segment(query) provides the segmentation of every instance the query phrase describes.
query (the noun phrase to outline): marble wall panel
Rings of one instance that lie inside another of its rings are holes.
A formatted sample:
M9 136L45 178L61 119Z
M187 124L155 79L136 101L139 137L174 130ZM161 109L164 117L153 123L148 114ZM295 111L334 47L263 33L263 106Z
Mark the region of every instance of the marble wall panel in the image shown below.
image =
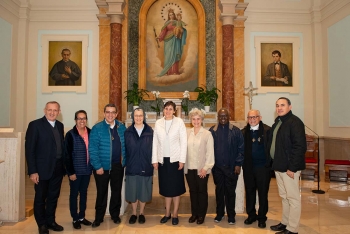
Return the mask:
M0 161L4 161L0 165L0 186L1 190L0 197L0 208L1 206L0 221L15 222L19 221L25 218L25 199L23 191L25 190L25 170L24 164L25 160L20 160L24 158L23 152L24 138L21 133L0 133Z

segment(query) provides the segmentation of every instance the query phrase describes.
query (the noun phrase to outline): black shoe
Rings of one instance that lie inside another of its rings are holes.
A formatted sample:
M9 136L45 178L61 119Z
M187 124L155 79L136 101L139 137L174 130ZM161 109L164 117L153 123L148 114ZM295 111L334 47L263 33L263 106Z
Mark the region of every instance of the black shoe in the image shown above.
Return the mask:
M141 215L140 213L138 221L140 224L144 224L146 220L145 221L145 217L142 213Z
M282 231L286 230L286 225L285 225L281 223L279 223L279 224L271 226L270 227L271 230L276 231Z
M113 219L113 222L116 224L120 224L121 222L121 221L120 217L115 217L117 218Z
M178 225L179 221L179 219L177 218L172 218L172 225Z
M222 221L224 218L224 216L218 216L218 215L214 218L214 222L218 223Z
M47 224L47 228L52 230L55 231L59 232L64 230L64 228L60 225L55 222L52 223L48 225Z
M39 234L49 234L49 230L47 229L46 225L43 225L38 228L39 232Z
M278 232L275 234L297 234L299 233L295 233L290 231L286 229L283 231Z
M197 224L203 224L204 222L204 217L198 217L197 222Z
M160 220L160 223L165 223L169 220L171 219L171 215L167 216L169 217L165 216Z
M249 225L256 221L256 218L254 218L248 217L244 222L244 224Z
M234 225L235 223L235 218L234 217L232 218L229 217L228 220L229 225Z
M86 226L91 226L92 224L92 223L84 218L82 219L84 220L79 220L80 224L82 224Z
M258 223L258 227L261 228L266 228L266 222L264 221L259 221Z
M96 220L94 222L93 220L92 227L93 228L100 226L100 223L102 223Z
M193 215L189 218L188 222L190 223L194 223L198 218L198 216Z
M135 215L131 215L130 219L129 220L129 224L135 224L137 220L137 216Z
M75 221L73 221L73 228L76 229L81 229L81 226L79 220Z

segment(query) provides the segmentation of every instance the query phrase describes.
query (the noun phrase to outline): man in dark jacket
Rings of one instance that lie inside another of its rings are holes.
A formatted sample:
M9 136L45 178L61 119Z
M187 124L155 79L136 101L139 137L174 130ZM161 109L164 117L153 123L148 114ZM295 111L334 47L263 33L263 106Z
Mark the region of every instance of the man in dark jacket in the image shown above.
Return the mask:
M292 234L297 233L299 226L301 211L301 199L299 189L299 179L301 170L305 169L305 163L306 141L304 125L302 121L297 116L293 115L291 103L289 99L281 96L276 103L276 110L278 117L276 118L271 130L268 143L268 150L273 161L272 167L275 171L279 194L282 199L282 206L283 210L281 223L270 227L274 231L279 231L278 234Z
M62 159L63 154L64 132L64 127L62 123L56 119L60 112L60 104L54 101L52 101L47 103L44 110L45 116L29 123L25 139L25 152L28 168L28 174L31 180L35 183L34 214L35 219L39 228L39 234L48 234L50 229L57 231L63 231L64 228L55 222L55 214L64 172L63 160Z
M261 121L262 117L258 110L250 110L247 115L248 123L246 127L242 131L244 137L245 155L243 166L243 173L246 195L246 210L248 217L244 222L247 226L258 220L258 228L265 228L267 219L266 215L268 211L268 194L271 175L270 160L270 156L267 150L267 141L270 128ZM258 191L259 203L259 207L258 214L256 214L255 203L256 205L256 191Z
M229 113L227 109L223 108L218 111L218 119L219 123L211 127L209 131L212 133L214 141L214 146L215 164L212 171L214 182L216 186L215 190L217 207L216 208L216 216L214 221L218 223L224 218L225 210L225 204L228 217L228 224L235 224L235 211L236 189L238 177L239 176L244 159L244 143L243 136L240 130L229 122Z

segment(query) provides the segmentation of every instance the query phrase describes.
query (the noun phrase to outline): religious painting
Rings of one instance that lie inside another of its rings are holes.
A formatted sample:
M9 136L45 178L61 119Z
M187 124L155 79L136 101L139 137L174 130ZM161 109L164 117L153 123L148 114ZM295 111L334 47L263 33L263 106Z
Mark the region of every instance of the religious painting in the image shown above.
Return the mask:
M299 92L299 68L298 64L299 52L299 37L256 37L255 40L256 62L257 70L257 85L259 93L274 92L286 92L295 93Z
M200 22L204 16L198 16L196 7L203 9L200 3L192 4L199 1L191 0L176 0L172 1L164 0L159 0L154 2L148 9L147 14L145 11L145 23L144 28L140 26L140 30L144 29L144 32L140 32L140 35L144 35L145 46L140 46L140 50L145 49L144 58L141 51L140 74L141 78L140 87L150 90L156 90L161 92L163 97L174 97L174 92L182 93L186 90L193 91L197 86L205 84L205 72L202 71L205 60L205 46L203 42L205 38L205 32L201 31L205 26L205 22ZM142 17L140 15L140 22Z
M49 86L81 86L81 81L82 47L82 41L49 41L49 71L48 78Z
M57 91L72 92L77 92L79 93L86 92L86 71L88 35L57 35L52 34L48 35L42 35L41 41L42 47L41 46L42 54L42 93L48 93Z

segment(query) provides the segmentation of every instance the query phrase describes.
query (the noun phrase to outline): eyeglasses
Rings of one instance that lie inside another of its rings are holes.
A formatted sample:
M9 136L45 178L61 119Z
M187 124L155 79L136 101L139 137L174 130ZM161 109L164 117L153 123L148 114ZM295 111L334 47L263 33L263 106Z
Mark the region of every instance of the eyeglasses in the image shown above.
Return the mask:
M143 117L143 115L134 115L134 117Z
M117 113L118 112L112 111L105 111L106 114L112 114L113 115Z
M77 121L83 121L87 120L87 118L76 118Z
M247 119L252 120L254 120L260 117L259 115L257 116L248 116Z

